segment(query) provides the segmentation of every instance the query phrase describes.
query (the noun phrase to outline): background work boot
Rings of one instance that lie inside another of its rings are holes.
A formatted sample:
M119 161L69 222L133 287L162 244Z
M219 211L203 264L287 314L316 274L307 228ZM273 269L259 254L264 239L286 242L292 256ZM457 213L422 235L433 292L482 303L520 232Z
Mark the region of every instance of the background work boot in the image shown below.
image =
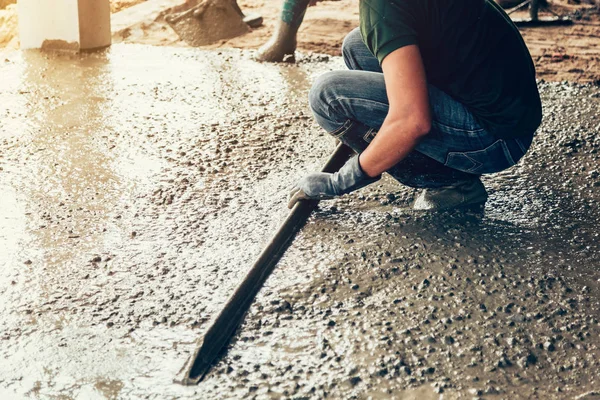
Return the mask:
M254 58L258 61L265 62L281 62L288 56L293 57L297 45L296 38L296 30L284 22L279 21L275 32L271 38L262 46L258 50Z
M425 189L414 202L413 209L418 210L446 210L460 207L482 205L485 203L488 197L485 187L479 179L472 179L470 180L461 182L450 186L434 189Z
M281 17L278 23L275 31L269 41L259 48L255 58L257 61L270 62L281 62L288 56L293 56L295 52L297 43L296 34L302 22L310 0L284 0Z

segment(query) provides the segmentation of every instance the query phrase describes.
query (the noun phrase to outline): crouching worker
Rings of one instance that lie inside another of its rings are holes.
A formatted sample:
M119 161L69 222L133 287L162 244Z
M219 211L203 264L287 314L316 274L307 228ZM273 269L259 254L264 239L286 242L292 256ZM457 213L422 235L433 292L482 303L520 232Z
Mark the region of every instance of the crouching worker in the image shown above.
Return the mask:
M424 189L415 201L414 208L439 210L486 203L487 193L480 179L480 175L499 172L516 164L526 152L541 121L541 106L532 59L518 30L501 8L491 0L360 0L360 26L345 38L342 50L348 71L333 71L319 77L310 91L310 105L320 126L358 153L335 174L313 173L300 179L290 196L290 208L300 199L328 199L345 194L377 181L385 171L403 185Z

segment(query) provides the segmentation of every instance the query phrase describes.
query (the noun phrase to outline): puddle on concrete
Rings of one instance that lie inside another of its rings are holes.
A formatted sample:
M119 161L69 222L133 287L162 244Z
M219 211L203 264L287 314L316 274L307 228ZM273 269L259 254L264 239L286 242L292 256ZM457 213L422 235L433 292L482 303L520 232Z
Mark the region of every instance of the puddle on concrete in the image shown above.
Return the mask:
M20 397L109 398L167 397L186 398L425 398L478 396L563 398L598 388L598 343L598 157L600 120L596 119L599 88L542 83L546 120L532 151L518 167L485 180L491 197L483 213L418 214L408 209L415 193L387 179L363 192L324 204L300 234L259 297L228 352L203 384L191 389L171 383L201 334L288 212L285 203L288 187L306 172L318 169L334 145L313 122L305 98L314 76L342 65L341 60L306 59L297 66L256 64L245 51L206 52L197 50L118 45L103 54L59 57L28 53L2 53L0 94L0 309L4 317L0 325L0 395L4 398Z

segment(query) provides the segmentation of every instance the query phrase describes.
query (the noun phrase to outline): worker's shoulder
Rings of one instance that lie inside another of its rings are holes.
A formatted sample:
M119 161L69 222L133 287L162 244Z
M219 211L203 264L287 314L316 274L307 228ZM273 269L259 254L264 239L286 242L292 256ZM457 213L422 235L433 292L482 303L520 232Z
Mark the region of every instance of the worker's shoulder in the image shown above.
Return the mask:
M373 15L380 17L385 17L387 12L389 12L390 6L398 1L405 1L403 0L360 0L360 9L361 13L363 12L367 12Z
M369 23L370 25L374 25L381 20L392 17L398 10L397 6L415 1L416 0L360 0L360 12L361 22Z

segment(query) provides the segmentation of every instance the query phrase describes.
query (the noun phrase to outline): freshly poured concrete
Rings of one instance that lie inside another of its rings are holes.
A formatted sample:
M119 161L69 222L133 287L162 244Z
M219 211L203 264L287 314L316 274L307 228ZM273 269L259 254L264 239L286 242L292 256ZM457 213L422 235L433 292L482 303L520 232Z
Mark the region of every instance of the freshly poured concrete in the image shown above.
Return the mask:
M232 345L204 382L192 389L171 383L205 329L287 213L286 191L306 172L317 170L335 146L312 121L305 96L312 80L320 73L343 65L339 59L304 58L298 66L255 64L248 53L117 45L104 54L59 58L32 53L4 52L0 58L0 309L0 398L370 398L492 398L569 398L600 391L599 260L598 227L600 120L596 115L600 102L600 88L540 83L546 117L532 150L518 167L484 180L491 197L483 213L418 213L408 210L415 193L389 179L342 199L325 202L298 237L256 301Z

